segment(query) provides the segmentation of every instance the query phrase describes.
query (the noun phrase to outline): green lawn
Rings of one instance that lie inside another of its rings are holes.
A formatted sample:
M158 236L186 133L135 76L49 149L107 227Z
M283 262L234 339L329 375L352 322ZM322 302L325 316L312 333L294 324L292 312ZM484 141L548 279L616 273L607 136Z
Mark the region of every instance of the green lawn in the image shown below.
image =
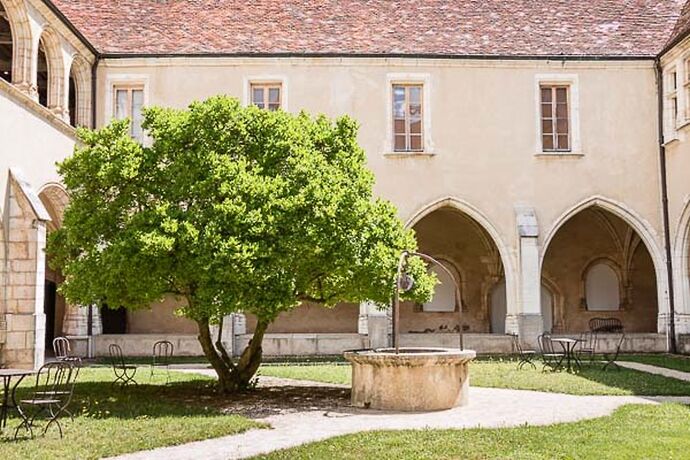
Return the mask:
M67 417L62 419L65 436L61 441L57 429L51 427L46 437L38 436L33 440L26 439L15 442L10 439L19 422L18 418L10 418L7 430L0 439L0 459L33 459L68 458L91 459L222 436L264 426L241 416L223 414L214 391L213 380L203 376L171 372L171 383L166 386L163 371L150 381L148 369L140 369L137 378L140 385L121 390L117 387L111 387L112 373L110 369L87 369L82 369L75 391L75 398L70 408L76 414L73 422Z
M583 366L583 370L575 374L564 372L542 372L539 362L536 370L527 367L517 371L515 360L494 358L477 360L471 364L470 381L472 386L532 390L582 395L690 395L690 385L682 381L627 369L602 371L600 366ZM309 366L263 366L260 370L260 375L343 384L350 384L351 371L349 366L331 365L311 365Z
M659 406L631 405L620 408L611 416L577 423L553 425L545 427L525 427L501 429L440 430L419 430L366 432L334 438L328 440L278 452L259 458L274 459L318 459L327 458L350 459L480 459L609 459L613 460L636 459L686 459L690 450L690 409L686 406L675 404L664 404Z
M659 354L651 354L647 355L621 355L618 360L625 361L630 361L635 362L673 369L685 372L690 372L690 357L681 355Z

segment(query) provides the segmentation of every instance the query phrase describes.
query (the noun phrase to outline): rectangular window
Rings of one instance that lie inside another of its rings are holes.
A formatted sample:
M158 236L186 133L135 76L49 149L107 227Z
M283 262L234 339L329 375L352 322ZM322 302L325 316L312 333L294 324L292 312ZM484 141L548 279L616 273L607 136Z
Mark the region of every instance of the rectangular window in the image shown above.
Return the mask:
M671 126L675 131L678 121L679 112L678 97L678 77L677 72L674 68L669 75L669 98L671 114Z
M394 84L392 88L393 94L393 105L392 109L393 115L393 148L395 152L418 152L423 151L424 147L423 136L423 85L419 84Z
M261 84L256 84L252 83L250 86L251 103L262 109L267 109L273 111L280 109L282 105L282 97L281 93L282 87L281 83Z
M130 119L130 134L133 139L143 142L144 134L141 126L143 121L142 110L144 103L144 90L142 86L116 86L114 89L114 118L121 120L126 118Z
M541 115L542 150L546 152L567 152L571 151L570 118L570 87L567 85L540 85Z

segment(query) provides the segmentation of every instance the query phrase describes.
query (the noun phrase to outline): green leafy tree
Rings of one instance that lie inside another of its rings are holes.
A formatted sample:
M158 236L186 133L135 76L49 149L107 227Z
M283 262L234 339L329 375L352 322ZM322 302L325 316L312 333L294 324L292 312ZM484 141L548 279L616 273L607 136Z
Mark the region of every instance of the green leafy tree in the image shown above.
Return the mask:
M390 303L400 251L416 249L414 234L403 227L391 203L372 197L373 176L365 164L365 154L356 141L358 125L347 116L336 120L242 107L234 98L218 97L191 104L187 110L152 108L146 111L143 124L152 142L144 147L128 137L128 122L115 122L97 131L79 130L82 145L58 167L70 195L62 228L52 234L48 244L54 265L62 270L66 279L60 290L74 304L105 303L130 309L146 308L169 293L180 299L179 312L197 323L202 350L217 373L221 389L230 392L247 386L261 362L261 342L268 326L281 314L309 301L331 306L341 302L372 301L382 305ZM214 342L210 327L232 312L252 313L257 320L252 340L236 361L229 356L219 338ZM430 298L435 280L421 260L412 257L405 268L417 281L407 297L419 300Z

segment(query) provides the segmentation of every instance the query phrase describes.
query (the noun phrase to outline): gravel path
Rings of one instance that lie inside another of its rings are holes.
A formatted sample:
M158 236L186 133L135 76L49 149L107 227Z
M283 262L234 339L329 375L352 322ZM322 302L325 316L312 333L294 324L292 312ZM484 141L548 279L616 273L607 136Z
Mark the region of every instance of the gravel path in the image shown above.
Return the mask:
M580 396L530 391L472 387L470 397L470 403L466 406L445 411L420 413L399 413L338 407L332 410L313 410L278 414L258 419L272 425L272 430L251 430L241 434L125 455L116 458L130 460L223 459L248 457L345 434L371 430L471 428L509 427L523 425L544 425L567 422L610 415L617 408L626 404L657 404L664 401L671 401L690 404L690 397L589 396ZM268 386L295 386L344 388L340 386L320 383L262 377L261 384Z

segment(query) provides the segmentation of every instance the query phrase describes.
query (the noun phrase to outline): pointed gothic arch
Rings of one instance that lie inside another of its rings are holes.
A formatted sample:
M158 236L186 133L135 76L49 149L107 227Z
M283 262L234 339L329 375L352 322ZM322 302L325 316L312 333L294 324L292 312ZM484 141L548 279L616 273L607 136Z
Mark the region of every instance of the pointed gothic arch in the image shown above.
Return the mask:
M654 331L665 332L665 317L668 311L667 282L665 259L659 243L660 237L650 224L625 205L607 198L596 196L582 201L569 209L558 218L546 233L540 258L540 269L543 277L545 273L545 259L550 255L554 240L561 230L576 217L583 218L585 210L593 221L603 225L595 225L601 234L611 236L611 232L616 232L614 222L621 230L625 226L637 235L643 244L628 244L625 239L630 240L630 230L612 238L610 242L612 248L616 248L612 263L619 268L616 272L623 285L619 296L623 302L621 306L620 315L627 315L633 326ZM570 297L567 303L571 322L565 328L573 328L573 322L579 327L587 314L584 286L584 276L580 266L577 270L580 277L579 301L574 298L574 288L564 294ZM632 266L634 257L638 258L647 274L644 282L638 277L636 282L630 280L625 268ZM637 304L633 311L627 311L633 287L632 283L640 287ZM642 303L648 308L656 307L653 325L649 325L651 310L644 310L644 318L630 316L642 311ZM600 254L577 254L579 259L590 257L588 261L579 260L589 266L595 259L603 260ZM600 213L609 213L612 218L602 221ZM551 263L551 269L558 269ZM628 254L632 249L635 254ZM645 324L638 324L641 320Z

